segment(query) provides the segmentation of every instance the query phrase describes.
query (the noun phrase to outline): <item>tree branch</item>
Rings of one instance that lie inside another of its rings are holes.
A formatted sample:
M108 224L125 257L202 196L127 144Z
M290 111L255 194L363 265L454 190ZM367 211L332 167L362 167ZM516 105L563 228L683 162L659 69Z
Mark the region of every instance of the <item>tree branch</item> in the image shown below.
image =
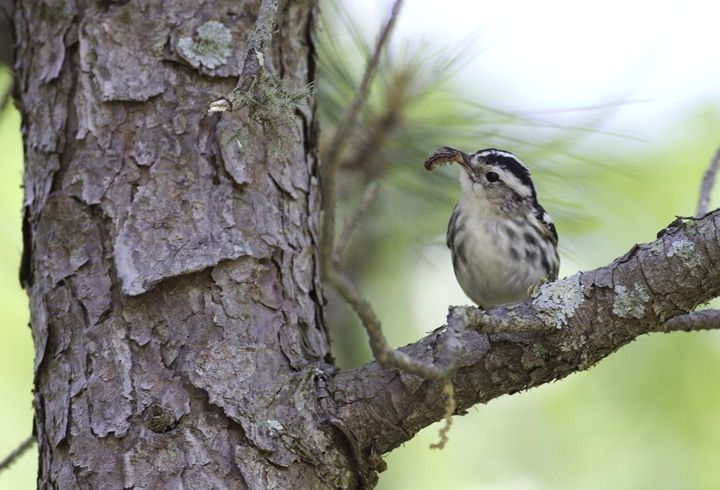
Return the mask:
M30 448L35 441L34 435L31 435L22 443L10 454L6 458L0 462L0 472L6 469L23 454Z
M477 312L451 307L448 316L448 328L443 331L441 341L437 343L436 355L432 361L421 361L410 356L399 350L393 350L388 344L383 334L380 322L375 315L370 305L361 295L350 280L334 270L328 281L357 313L366 329L370 338L370 345L373 355L382 365L399 369L404 372L417 375L430 380L438 380L450 377L454 374L459 366L461 357L461 338L470 320L463 316L468 315L476 316Z
M720 327L720 311L687 313L720 294L720 209L699 219L677 220L659 233L657 241L636 246L608 266L543 285L537 295L511 305L493 307L484 317L475 307L454 307L453 312L468 323L462 342L461 366L453 380L458 414L474 405L562 378L569 374L587 369L642 334L656 332L703 330ZM369 479L379 467L370 456L386 453L414 436L416 432L443 417L442 383L406 375L372 362L359 368L338 373L329 389L336 404L336 415L358 454L367 456L368 466L362 470ZM436 332L400 350L406 357L428 363L440 335ZM503 334L502 325L513 327Z
M700 196L696 215L699 217L705 214L708 210L710 198L710 194L715 182L715 178L720 164L720 146L717 150L713 159L705 174L701 185Z
M701 311L695 311L673 318L665 324L666 332L677 331L695 331L716 329L720 328L720 310L705 310Z
M271 42L278 5L278 0L262 0L258 16L252 33L247 45L247 52L244 60L243 69L235 89L228 95L210 103L210 112L235 111L242 107L245 95L251 91L257 79L261 76L265 58Z

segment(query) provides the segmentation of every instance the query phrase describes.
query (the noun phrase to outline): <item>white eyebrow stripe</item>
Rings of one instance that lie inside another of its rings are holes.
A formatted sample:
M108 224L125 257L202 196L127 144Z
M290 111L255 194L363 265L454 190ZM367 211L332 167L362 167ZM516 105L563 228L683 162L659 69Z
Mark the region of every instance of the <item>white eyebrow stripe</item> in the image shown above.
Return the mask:
M478 156L495 155L507 157L513 159L523 166L526 167L524 163L514 154L510 152L505 150L495 149L489 149L485 150L481 150L478 154Z
M488 149L484 150L480 150L473 155L479 158L491 156L494 156L511 159L524 169L529 173L530 172L529 167L522 162L516 155L510 152L505 150L495 149Z

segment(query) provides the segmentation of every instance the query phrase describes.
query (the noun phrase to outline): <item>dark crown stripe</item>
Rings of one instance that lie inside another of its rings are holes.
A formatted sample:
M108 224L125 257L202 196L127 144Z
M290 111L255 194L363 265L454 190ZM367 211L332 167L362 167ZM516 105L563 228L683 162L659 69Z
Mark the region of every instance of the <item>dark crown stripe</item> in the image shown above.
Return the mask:
M515 155L507 151L492 148L478 151L476 155L482 158L488 163L497 165L508 171L517 177L523 184L531 189L532 193L533 201L537 202L536 190L529 170Z

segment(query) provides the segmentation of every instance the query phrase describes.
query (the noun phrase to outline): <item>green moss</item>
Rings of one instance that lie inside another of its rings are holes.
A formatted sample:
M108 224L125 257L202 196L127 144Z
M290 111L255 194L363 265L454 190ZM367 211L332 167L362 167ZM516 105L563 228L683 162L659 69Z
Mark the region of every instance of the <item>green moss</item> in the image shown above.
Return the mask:
M594 365L589 361L588 356L586 352L582 352L580 356L580 360L578 366L579 370L584 370L588 369Z
M546 356L547 354L547 350L543 345L539 343L535 343L534 345L533 343L532 349L533 353L538 357L542 358Z
M568 352L582 350L587 340L586 335L582 334L576 337L574 336L569 338L567 342L563 343L559 346L560 350L564 352Z
M687 236L691 236L691 237L695 235L697 231L697 221L693 220L689 220L684 223Z

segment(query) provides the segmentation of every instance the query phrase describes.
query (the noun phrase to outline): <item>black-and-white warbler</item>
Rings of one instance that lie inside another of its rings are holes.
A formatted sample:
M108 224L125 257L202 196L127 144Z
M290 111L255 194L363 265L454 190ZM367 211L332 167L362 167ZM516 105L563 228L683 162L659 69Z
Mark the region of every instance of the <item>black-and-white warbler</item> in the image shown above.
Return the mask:
M478 305L485 308L522 299L541 284L556 279L559 267L559 257L557 251L558 236L553 221L538 202L535 188L529 169L512 153L496 149L487 149L468 154L450 147L444 147L439 149L425 161L425 168L431 171L437 166L456 162L464 168L460 175L462 194L451 216L447 233L447 244L451 251L453 265L456 277L464 292Z

